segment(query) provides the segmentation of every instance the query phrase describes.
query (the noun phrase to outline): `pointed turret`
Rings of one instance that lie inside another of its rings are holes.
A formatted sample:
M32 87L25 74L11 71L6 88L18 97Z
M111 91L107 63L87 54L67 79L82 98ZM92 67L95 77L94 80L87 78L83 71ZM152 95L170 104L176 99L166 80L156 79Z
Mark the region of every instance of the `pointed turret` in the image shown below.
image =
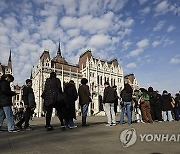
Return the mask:
M12 71L12 67L11 54L11 50L10 48L10 53L7 67L7 70L10 74Z
M61 50L60 46L60 42L59 40L59 45L57 53L58 54L56 55L61 57Z

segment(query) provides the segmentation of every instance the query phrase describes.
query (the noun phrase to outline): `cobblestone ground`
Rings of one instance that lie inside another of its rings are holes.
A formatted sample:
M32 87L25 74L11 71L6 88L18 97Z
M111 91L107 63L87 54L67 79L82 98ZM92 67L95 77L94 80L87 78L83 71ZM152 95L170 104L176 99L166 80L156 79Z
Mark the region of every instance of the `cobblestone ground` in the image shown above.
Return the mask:
M174 122L156 122L152 124L134 123L136 124L128 125L126 124L114 126L109 127L105 126L106 122L106 117L88 117L87 121L91 125L88 127L82 127L80 123L80 117L75 121L78 127L73 129L67 129L64 131L61 130L58 119L55 116L52 120L52 124L54 127L54 131L46 131L44 127L45 119L43 118L36 118L31 121L30 122L34 130L28 131L23 131L16 133L9 133L6 131L0 132L0 154L62 154L64 153L71 154L119 154L117 153L128 154L180 154L180 122L172 121ZM6 129L6 125L2 128ZM122 143L120 140L121 137Z

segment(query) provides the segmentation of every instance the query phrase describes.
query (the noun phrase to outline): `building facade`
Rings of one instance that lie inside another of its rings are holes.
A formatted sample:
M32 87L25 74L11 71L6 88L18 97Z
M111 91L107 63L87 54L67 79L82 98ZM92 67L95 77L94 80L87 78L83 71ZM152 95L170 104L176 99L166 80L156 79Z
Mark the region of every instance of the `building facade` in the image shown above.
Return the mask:
M129 75L125 75L124 78L125 83L129 83L133 89L133 90L138 89L140 88L136 78L135 79L135 75L133 74L127 74Z
M92 100L92 103L90 104L88 114L95 114L103 110L102 103L102 99L104 88L104 82L108 80L111 86L116 85L118 94L123 88L124 84L123 69L119 65L117 59L111 60L112 61L102 60L98 58L95 58L90 50L85 51L79 58L79 61L77 65L71 65L62 57L61 53L60 42L59 47L56 56L53 58L51 58L48 50L44 50L39 60L37 65L33 67L32 71L31 78L33 82L33 88L37 105L35 112L39 118L43 113L43 100L41 96L44 89L45 82L49 75L52 71L56 72L57 76L61 81L62 87L63 87L65 83L71 81L69 80L74 80L77 89L78 89L82 78L87 78ZM81 114L80 106L77 99L76 106L76 110L77 116Z

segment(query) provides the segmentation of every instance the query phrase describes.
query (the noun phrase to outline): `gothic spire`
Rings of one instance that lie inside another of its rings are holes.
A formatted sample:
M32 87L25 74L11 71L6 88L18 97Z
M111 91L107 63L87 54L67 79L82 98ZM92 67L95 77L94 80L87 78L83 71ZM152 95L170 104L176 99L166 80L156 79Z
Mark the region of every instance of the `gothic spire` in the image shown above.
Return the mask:
M57 56L61 56L61 50L60 46L60 42L59 40L59 45L57 53Z
M10 48L10 53L8 63L8 67L7 65L8 69L8 70L12 70L12 66L11 57L11 50Z
M10 53L8 62L11 62L11 50L10 48Z

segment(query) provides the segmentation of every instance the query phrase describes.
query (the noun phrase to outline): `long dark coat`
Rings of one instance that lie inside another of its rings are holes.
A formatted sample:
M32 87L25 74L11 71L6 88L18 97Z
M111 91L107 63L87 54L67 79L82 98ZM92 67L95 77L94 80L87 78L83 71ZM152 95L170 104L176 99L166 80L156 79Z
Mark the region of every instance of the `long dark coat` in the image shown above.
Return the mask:
M8 106L12 106L12 96L16 95L15 94L15 92L11 91L10 84L7 80L1 80L0 83L0 106L3 107Z
M72 83L68 83L65 87L64 91L66 95L67 100L66 103L67 103L66 106L67 111L67 115L69 119L74 119L72 118L76 119L75 104L76 99L77 101L78 96L76 88L74 84Z
M57 103L57 99L58 91L61 95L62 92L61 83L59 79L57 78L48 78L45 83L45 87L44 91L42 95L42 97L44 100L44 105L46 106L53 105Z
M172 99L171 96L170 96L167 94L163 94L162 97L162 111L169 111L173 109L172 105L171 104Z
M81 85L78 90L79 99L79 103L80 105L89 104L90 100L90 95L89 86L87 85Z

